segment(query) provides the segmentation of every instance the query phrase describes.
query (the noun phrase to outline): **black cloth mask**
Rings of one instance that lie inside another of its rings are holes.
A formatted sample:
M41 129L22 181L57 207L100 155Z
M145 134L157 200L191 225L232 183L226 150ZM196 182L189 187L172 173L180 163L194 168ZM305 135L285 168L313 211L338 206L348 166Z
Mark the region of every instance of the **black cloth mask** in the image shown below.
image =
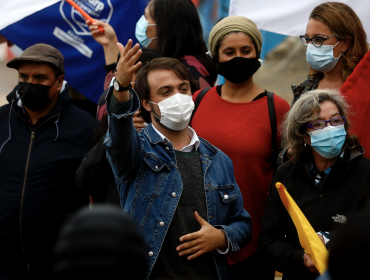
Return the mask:
M43 109L53 100L49 98L50 87L51 88L54 84L55 82L50 86L29 83L23 82L19 82L18 85L18 93L23 104L27 108L32 111L38 111ZM53 99L56 96L54 95Z
M256 56L256 58L235 57L230 60L225 62L218 62L218 74L222 75L226 79L231 82L236 84L244 82L247 80L260 68L261 64Z

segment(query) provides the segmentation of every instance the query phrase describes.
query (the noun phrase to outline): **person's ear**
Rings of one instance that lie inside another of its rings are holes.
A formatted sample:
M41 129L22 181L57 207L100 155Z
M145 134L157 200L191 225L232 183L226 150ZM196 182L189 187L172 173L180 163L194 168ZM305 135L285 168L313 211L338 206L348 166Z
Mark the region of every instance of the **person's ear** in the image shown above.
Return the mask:
M142 98L141 103L144 109L148 111L149 112L153 111L152 110L151 105L150 107L150 102L148 100L144 99L143 100Z
M352 40L350 37L346 36L344 40L341 42L343 42L341 50L342 53L345 53L348 49L351 44Z
M57 85L56 90L59 91L61 90L63 83L64 79L64 75L61 75L57 78L56 83Z
M309 145L311 144L311 139L310 134L306 134L304 137L304 142Z

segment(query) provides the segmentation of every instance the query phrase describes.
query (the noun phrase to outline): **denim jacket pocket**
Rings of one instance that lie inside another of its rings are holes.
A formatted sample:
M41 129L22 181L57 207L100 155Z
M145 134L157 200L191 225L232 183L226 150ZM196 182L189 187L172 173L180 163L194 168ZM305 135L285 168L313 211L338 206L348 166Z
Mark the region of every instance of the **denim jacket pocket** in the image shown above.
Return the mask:
M238 196L234 188L226 188L228 189L220 190L219 189L219 194L223 203L229 203L235 200Z
M169 169L167 165L159 160L156 156L144 156L144 160L147 164L154 172L158 172L165 168Z
M140 168L135 180L135 187L139 195L144 199L150 199L155 198L160 196L164 187L166 184L168 177L170 173L167 169L167 165L163 164L154 157L144 157L144 161Z

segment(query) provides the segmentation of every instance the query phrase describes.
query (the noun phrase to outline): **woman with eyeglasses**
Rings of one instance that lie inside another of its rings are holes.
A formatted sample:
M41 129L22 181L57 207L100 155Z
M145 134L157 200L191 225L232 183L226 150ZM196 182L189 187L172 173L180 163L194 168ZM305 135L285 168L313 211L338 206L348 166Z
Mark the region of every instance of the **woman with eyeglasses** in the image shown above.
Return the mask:
M270 185L258 243L260 256L271 263L276 270L282 272L284 280L303 280L316 279L318 272L311 259L304 251L300 244L296 228L282 202L275 185L278 181L283 184L314 229L323 243L328 247L331 239L335 233L346 221L346 217L366 200L370 192L370 160L363 157L364 151L360 145L357 137L349 132L351 125L348 115L348 105L338 91L317 89L303 94L291 109L284 124L282 146L290 147L294 157L279 167L275 176Z
M311 12L307 26L305 35L300 36L303 45L307 47L306 58L309 65L309 72L308 79L299 85L293 85L292 88L294 96L293 105L302 94L314 89L322 89L326 88L333 89L339 89L360 61L368 51L369 46L366 40L366 34L360 20L354 11L347 4L336 2L326 2L318 6Z

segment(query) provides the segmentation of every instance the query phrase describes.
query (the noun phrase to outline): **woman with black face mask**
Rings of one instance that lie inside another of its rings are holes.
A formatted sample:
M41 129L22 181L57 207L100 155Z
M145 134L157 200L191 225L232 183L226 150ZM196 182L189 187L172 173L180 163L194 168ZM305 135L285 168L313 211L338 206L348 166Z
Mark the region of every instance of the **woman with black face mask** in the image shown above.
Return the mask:
M273 168L275 159L272 155L272 146L275 146L275 152L280 145L280 137L275 137L280 133L273 134L271 127L268 100L273 100L273 104L269 106L279 125L283 117L289 110L289 104L279 97L268 92L256 84L253 80L253 75L261 65L259 57L261 52L262 36L254 22L247 18L240 16L231 16L221 20L215 25L210 34L209 41L210 50L217 68L218 73L225 77L225 84L211 88L203 97L192 120L191 124L200 136L209 141L226 153L233 160L235 177L243 195L245 209L250 213L253 222L252 239L248 246L235 253L231 252L227 255L230 266L231 279L240 279L244 277L250 279L274 279L274 271L268 264L261 261L257 254L257 241L260 229L269 184L273 177ZM193 98L196 105L198 95L202 95L200 90L194 94ZM229 188L233 186L211 186L220 189L220 195L223 188Z

